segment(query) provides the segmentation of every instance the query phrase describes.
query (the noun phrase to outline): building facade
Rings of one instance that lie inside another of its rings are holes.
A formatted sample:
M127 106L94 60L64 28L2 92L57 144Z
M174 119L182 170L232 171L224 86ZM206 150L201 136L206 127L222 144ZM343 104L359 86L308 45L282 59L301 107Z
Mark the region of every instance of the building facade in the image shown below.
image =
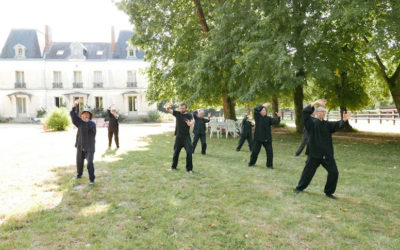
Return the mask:
M50 29L46 26L45 35L35 30L12 30L1 52L0 59L0 116L18 121L24 121L29 120L37 116L37 111L43 109L48 111L56 107L64 106L69 108L76 99L82 99L85 106L98 109L106 109L113 103L119 112L131 119L136 119L147 115L149 111L156 110L156 105L149 105L145 96L148 84L148 80L143 72L147 64L143 61L144 53L131 45L129 40L133 33L129 31L120 31L118 38L115 42L114 30L111 31L111 43L105 43L93 42L89 43L79 42L52 42Z

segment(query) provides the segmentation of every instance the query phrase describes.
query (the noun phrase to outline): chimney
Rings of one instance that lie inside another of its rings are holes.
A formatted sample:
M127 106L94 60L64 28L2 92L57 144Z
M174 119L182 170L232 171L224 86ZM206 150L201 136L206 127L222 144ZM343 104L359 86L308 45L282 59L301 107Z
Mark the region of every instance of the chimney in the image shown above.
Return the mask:
M115 49L115 35L114 26L111 26L111 52L113 53Z
M49 51L50 48L52 44L52 33L51 28L47 25L45 25L45 46L44 50L45 52Z

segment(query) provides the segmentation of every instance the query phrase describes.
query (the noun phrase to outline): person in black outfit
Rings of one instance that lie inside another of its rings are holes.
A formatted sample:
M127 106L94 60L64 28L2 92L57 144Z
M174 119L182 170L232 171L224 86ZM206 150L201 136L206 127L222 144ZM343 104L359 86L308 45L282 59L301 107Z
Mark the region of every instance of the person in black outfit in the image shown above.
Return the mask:
M327 197L334 199L338 198L332 194L335 192L339 174L334 157L334 153L332 141L332 134L342 128L344 124L351 116L351 112L343 114L343 120L335 122L330 122L323 120L327 110L323 107L326 103L326 99L321 99L314 102L303 109L303 114L304 124L309 134L309 140L306 152L308 156L305 167L303 171L299 182L297 186L294 190L296 194L307 188L320 164L327 170L328 174L327 180L324 191ZM316 119L312 118L311 115L314 111L314 106L317 104L321 105L316 110Z
M240 139L237 147L236 150L237 151L239 152L245 141L247 138L249 149L251 152L252 150L252 144L253 146L252 137L252 128L254 125L250 120L249 122L250 116L251 115L245 115L243 119L241 124Z
M201 140L202 152L203 155L205 155L207 146L206 141L206 123L210 122L209 117L210 119L210 113L207 120L204 117L204 111L205 110L201 109L199 110L194 112L193 115L195 123L194 124L193 135L194 133L193 146L193 152L194 154L197 143L199 139Z
M87 161L87 167L89 175L90 184L94 184L95 177L94 170L94 165L93 163L95 148L96 124L92 120L92 113L88 109L84 109L81 114L81 118L78 115L76 106L82 101L77 100L73 105L70 115L73 123L78 129L77 133L75 146L77 149L76 163L77 167L77 174L76 178L79 179L81 178L83 173L84 159L88 160Z
M309 135L306 129L306 128L305 126L303 130L302 141L298 149L295 154L296 157L300 155L309 141ZM314 113L311 115L313 120L314 119L316 118L312 117L314 116Z
M166 111L174 115L176 119L176 124L175 135L176 137L174 145L174 149L173 162L171 168L174 171L177 167L180 152L183 146L186 152L186 169L188 173L192 173L193 166L192 163L192 152L193 152L190 134L190 129L193 125L194 120L191 114L187 113L187 105L183 102L180 106L180 111L176 111L171 109L171 103L166 107Z
M273 169L273 153L272 142L271 129L271 125L279 124L280 122L281 111L276 113L277 117L273 117L267 116L266 108L271 104L267 102L261 106L257 106L254 110L255 128L254 138L252 152L248 166L250 167L254 166L257 160L259 152L263 145L267 153L267 161L266 165L268 168Z
M109 116L108 135L109 144L109 148L111 148L112 142L112 138L114 134L114 138L117 148L119 148L119 117L113 104L107 110Z

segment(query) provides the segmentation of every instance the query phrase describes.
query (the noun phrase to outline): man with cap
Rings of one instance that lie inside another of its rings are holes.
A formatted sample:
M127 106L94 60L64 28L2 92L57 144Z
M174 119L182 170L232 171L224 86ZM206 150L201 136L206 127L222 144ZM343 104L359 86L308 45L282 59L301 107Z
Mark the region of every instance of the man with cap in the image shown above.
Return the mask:
M114 104L112 104L107 110L109 117L108 134L109 148L111 148L112 142L112 138L114 134L114 138L116 145L116 147L119 148L119 117L116 111Z
M176 171L180 152L182 148L185 148L186 154L186 169L188 173L192 173L193 166L192 163L192 152L193 152L190 134L190 127L192 127L194 121L192 115L189 113L187 113L187 106L185 103L181 103L179 107L180 111L178 111L171 109L171 103L166 107L166 111L174 115L176 119L175 139L174 148L173 162L171 168L171 169Z
M250 152L252 151L252 144L253 146L252 137L252 128L254 125L250 120L249 122L250 116L251 115L245 115L243 119L241 124L240 139L237 147L236 150L237 151L239 152L245 141L247 139Z
M82 100L76 100L74 104L70 113L71 118L73 123L78 129L77 133L75 146L77 149L76 161L77 169L77 174L76 178L79 179L81 178L83 173L84 159L88 160L87 161L87 167L89 175L90 184L94 184L95 178L93 161L95 148L96 124L92 120L92 114L89 109L84 109L81 114L81 117L78 116L77 110L77 106Z
M351 112L343 114L343 120L333 122L325 121L324 119L326 112L324 106L326 103L326 99L321 99L314 102L303 109L303 113L304 125L309 135L309 140L306 152L308 156L306 163L299 182L297 186L294 190L296 194L307 188L320 164L327 170L328 174L327 180L324 191L327 197L333 199L337 199L337 197L333 195L336 189L339 174L334 157L334 151L332 141L332 134L342 128L344 124L344 122L351 118ZM311 114L315 111L316 118L312 118ZM315 109L316 104L321 105Z
M264 104L255 108L254 109L255 129L253 145L252 152L248 166L250 167L254 166L257 160L261 147L262 145L265 149L267 154L267 161L266 166L271 169L273 169L273 151L272 144L271 125L279 124L280 122L281 111L276 113L277 117L273 117L267 116L267 107L271 104L267 102Z
M199 109L193 113L194 121L195 121L194 126L193 132L194 136L193 143L193 152L194 154L197 143L199 139L201 140L202 152L203 155L205 155L207 146L206 141L206 123L210 122L210 113L207 120L204 117L204 109Z

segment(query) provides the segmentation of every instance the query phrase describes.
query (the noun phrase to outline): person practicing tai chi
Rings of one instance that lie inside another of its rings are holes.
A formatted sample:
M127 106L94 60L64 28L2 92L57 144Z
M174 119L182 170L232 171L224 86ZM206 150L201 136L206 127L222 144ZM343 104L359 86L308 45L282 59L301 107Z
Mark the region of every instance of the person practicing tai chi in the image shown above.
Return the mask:
M194 124L193 135L194 133L193 146L193 152L194 154L197 143L199 139L201 140L202 154L205 155L207 146L206 141L206 123L210 122L210 114L208 115L208 119L204 119L204 109L198 109L200 110L194 112L193 115L195 123Z
M252 151L252 147L253 143L252 138L252 128L254 125L250 120L249 122L250 116L251 115L245 115L243 119L241 124L240 139L237 147L236 150L237 151L239 152L245 141L247 139L250 152Z
M332 134L340 129L344 126L344 122L351 118L351 113L343 113L343 120L333 122L325 121L324 118L327 110L324 107L327 101L325 99L321 99L314 102L303 109L303 113L304 125L309 135L309 140L306 152L308 156L306 163L299 182L297 186L294 190L296 194L307 188L320 164L327 170L328 175L324 191L327 197L334 199L338 198L333 195L336 189L339 173L334 157L334 151L332 141ZM316 118L312 118L311 114L315 111ZM315 109L316 104L320 105Z
M76 178L79 179L82 177L84 164L84 159L88 160L87 161L87 167L89 175L90 184L94 184L95 178L95 173L93 161L94 157L95 149L96 123L92 121L92 114L89 110L85 108L82 112L79 118L77 111L77 105L81 104L81 99L74 102L70 115L73 123L78 129L76 137L76 141L75 146L77 149L76 161L77 169L77 174Z
M301 143L295 154L296 157L300 155L309 141L309 135L305 126L304 127L303 132L302 139ZM315 118L314 118L315 112L310 116L312 116L311 119L317 119Z
M115 143L117 148L119 148L119 117L116 111L114 104L112 104L107 110L109 117L108 134L109 148L111 148L113 135L114 135L114 137Z
M171 109L171 103L166 108L167 111L175 116L176 120L175 137L176 135L174 146L173 162L171 168L172 170L176 170L181 149L184 147L186 152L186 169L188 173L192 173L193 168L192 161L192 152L193 152L190 134L190 127L192 127L194 122L193 118L191 114L187 113L187 106L185 103L181 103L179 107L180 111L176 111Z
M273 117L267 116L267 107L271 104L267 102L261 106L257 106L254 110L255 128L254 139L253 143L251 156L248 165L250 167L254 166L257 160L261 147L262 145L265 149L267 154L267 161L266 166L271 169L273 169L273 151L272 144L271 125L280 124L281 111L276 113L277 117Z

